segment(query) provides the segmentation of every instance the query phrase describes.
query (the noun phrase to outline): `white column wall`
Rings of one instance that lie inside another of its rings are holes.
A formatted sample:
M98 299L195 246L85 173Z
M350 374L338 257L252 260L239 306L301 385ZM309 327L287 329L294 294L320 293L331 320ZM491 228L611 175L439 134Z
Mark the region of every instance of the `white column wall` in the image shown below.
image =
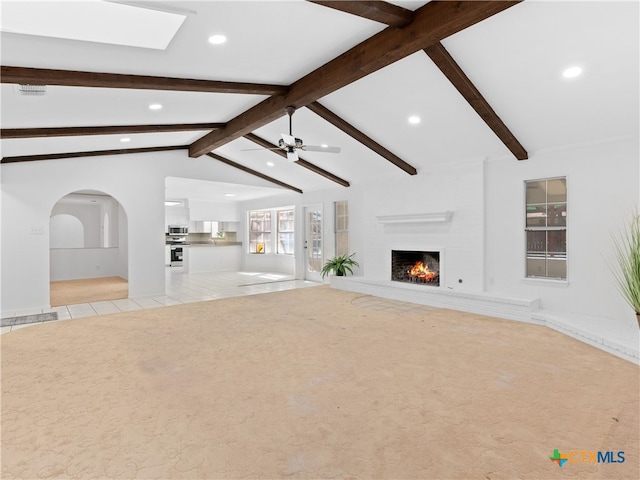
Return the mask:
M130 221L128 226L129 276L129 296L137 296L164 293L163 261L163 239L156 234L163 231L164 217L164 176L156 175L155 182L147 161L136 158L133 162L130 156L128 165L125 158L115 158L110 161L95 158L79 160L63 160L39 162L35 165L3 165L2 206L3 239L2 246L2 287L2 311L49 306L49 215L54 205L62 196L78 190L89 189L102 191L111 195L120 202Z

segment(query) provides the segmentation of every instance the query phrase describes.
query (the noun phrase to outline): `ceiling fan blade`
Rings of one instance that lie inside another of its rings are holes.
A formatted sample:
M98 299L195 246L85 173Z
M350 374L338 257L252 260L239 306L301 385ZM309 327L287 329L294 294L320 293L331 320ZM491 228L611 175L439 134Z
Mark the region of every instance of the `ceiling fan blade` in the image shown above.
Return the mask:
M291 150L293 151L287 151L287 158L289 162L294 162L298 160L299 159L296 151L292 149Z
M274 147L272 148L262 148L244 149L239 150L241 151L251 151L268 150L280 150L280 147Z
M325 146L327 147L312 145L304 145L303 147L302 145L302 150L307 151L319 152L332 153L340 153L341 149L340 147L332 146Z

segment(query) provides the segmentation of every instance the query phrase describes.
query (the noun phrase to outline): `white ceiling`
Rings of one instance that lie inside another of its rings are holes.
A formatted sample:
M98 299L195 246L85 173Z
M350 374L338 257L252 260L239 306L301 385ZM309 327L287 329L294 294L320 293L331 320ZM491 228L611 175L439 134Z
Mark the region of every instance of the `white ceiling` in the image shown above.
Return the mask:
M543 150L639 135L639 2L588 1L546 2L528 0L442 41L446 48L531 156ZM134 3L188 15L166 51L8 33L2 33L1 60L2 65L288 85L386 27L381 24L304 1L160 1ZM514 157L422 51L321 98L319 102L422 172L454 160ZM2 128L91 126L172 123L225 122L263 100L265 96L49 86L45 97L18 96L15 85L1 84ZM293 133L309 144L325 143L342 147L341 154L305 153L301 157L355 184L385 178L391 181L408 175L307 109L302 108L293 116ZM126 135L132 140L123 145L120 135L1 140L2 156L9 156L189 144L207 132ZM335 183L268 151L244 151L258 146L245 139L237 139L215 151L229 159L306 191L337 187ZM274 143L289 126L284 117L253 132ZM570 65L582 65L583 75L570 81L560 75ZM229 41L220 47L207 43L209 35L224 33ZM254 198L283 192L280 188L255 190ZM238 200L253 197L249 187L238 188ZM392 2L413 10L427 2ZM418 114L422 120L418 125L408 125L407 117ZM162 103L161 111L149 111L149 103ZM233 184L218 185L217 191L230 189ZM188 159L186 152L179 151L172 154Z

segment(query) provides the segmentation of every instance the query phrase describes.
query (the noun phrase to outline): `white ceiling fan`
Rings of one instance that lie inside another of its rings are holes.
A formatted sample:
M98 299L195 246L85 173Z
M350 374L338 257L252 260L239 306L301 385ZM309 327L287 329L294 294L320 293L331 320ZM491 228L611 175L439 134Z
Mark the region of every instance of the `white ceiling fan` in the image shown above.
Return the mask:
M292 133L292 116L295 111L295 107L290 106L285 109L289 117L289 134L283 133L278 142L278 147L272 148L271 150L279 149L285 151L289 162L293 162L299 160L297 150L316 152L333 153L338 153L341 151L340 147L323 145L305 145L302 139L294 137Z

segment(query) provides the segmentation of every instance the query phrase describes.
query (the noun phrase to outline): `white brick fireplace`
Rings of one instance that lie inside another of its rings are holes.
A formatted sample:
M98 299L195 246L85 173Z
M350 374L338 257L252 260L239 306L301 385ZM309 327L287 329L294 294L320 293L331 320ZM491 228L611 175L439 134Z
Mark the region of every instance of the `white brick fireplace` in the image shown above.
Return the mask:
M484 161L480 158L453 164L422 176L411 177L399 182L391 182L376 185L366 192L364 228L366 235L365 251L361 258L361 269L355 277L331 277L331 287L388 298L536 323L532 318L532 312L538 309L538 300L534 298L515 298L485 292L484 283L485 257L484 212ZM439 281L437 286L427 284L392 281L391 258L393 251L437 252L439 256Z

